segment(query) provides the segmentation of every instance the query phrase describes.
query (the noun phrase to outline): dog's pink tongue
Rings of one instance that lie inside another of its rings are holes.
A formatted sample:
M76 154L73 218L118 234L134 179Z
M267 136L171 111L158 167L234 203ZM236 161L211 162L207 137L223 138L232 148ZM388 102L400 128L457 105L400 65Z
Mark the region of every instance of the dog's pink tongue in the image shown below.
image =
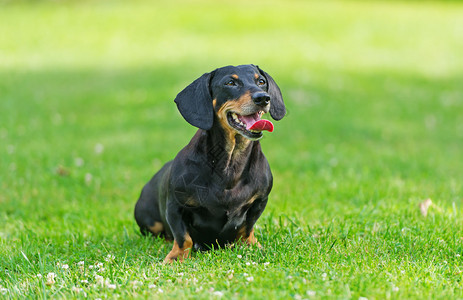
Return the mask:
M266 130L270 132L273 132L274 127L272 123L272 122L269 121L264 119L260 119L262 120L257 121L248 128L246 129L251 130L257 130L261 131Z
M264 119L260 119L260 118L254 115L250 115L252 116L241 116L244 120L246 124L247 130L254 130L261 131L265 130L271 132L273 132L274 127L272 123L272 122L269 121Z

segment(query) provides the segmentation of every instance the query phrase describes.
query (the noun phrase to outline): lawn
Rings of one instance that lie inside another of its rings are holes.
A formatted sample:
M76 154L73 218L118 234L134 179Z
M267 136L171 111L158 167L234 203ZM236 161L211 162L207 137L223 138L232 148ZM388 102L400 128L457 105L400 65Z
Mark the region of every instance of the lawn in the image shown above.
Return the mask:
M463 3L448 1L231 1L87 1L0 1L0 298L147 298L306 299L329 298L356 299L463 298L463 17ZM172 246L161 239L141 237L133 217L133 208L142 187L163 164L174 157L196 131L181 118L173 101L176 93L200 75L219 66L255 63L273 76L283 93L289 112L261 142L274 176L274 186L267 208L256 225L256 235L264 248L237 247L196 254L183 264L163 265L162 261ZM428 198L433 201L424 217L418 205Z

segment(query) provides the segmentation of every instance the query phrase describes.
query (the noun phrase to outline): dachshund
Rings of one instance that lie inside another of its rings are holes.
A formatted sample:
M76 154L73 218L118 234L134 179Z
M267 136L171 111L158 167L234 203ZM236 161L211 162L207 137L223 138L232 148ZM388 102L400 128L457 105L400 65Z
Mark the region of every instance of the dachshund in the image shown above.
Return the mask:
M164 263L181 262L190 256L190 250L208 250L215 247L223 247L241 241L247 244L260 246L254 234L254 226L266 206L273 183L273 177L267 160L262 151L259 141L265 131L273 132L274 127L271 121L262 119L262 115L269 112L271 117L277 121L285 116L286 110L281 91L271 76L255 65L240 65L219 68L196 79L176 96L175 102L183 118L198 129L189 143L177 155L174 160L166 163L143 188L135 209L135 219L142 233L164 236L166 240L174 240L173 248L166 256Z

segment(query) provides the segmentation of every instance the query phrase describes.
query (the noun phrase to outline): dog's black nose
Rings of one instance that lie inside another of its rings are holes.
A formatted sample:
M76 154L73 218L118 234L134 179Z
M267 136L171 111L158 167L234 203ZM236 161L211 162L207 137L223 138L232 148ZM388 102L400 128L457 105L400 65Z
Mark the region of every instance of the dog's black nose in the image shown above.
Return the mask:
M255 104L259 106L264 106L268 105L270 101L270 97L267 93L263 92L257 92L252 95L252 99Z

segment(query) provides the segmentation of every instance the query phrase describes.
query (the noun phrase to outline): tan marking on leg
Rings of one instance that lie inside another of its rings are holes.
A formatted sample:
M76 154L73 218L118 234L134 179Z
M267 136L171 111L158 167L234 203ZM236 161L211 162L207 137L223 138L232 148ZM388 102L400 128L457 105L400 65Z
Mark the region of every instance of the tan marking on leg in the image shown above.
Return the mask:
M248 205L250 205L260 196L257 194L253 196L247 201L246 202L245 204Z
M164 229L164 227L162 223L160 222L154 222L154 225L149 227L150 232L151 232L155 235L157 235L161 233Z
M172 263L175 261L183 262L185 258L189 258L190 257L190 253L193 245L193 241L188 233L186 233L184 237L185 240L183 244L183 247L179 247L179 246L176 240L174 240L174 244L172 249L166 257L164 261L165 265L167 263Z
M249 245L253 245L258 244L256 245L260 248L262 248L261 244L257 241L257 239L254 234L254 230L253 228L250 234L246 240L246 243Z
M253 245L258 244L256 245L260 248L262 248L261 244L258 242L254 234L254 230L253 228L248 236L246 236L246 229L244 225L243 227L241 227L237 234L237 236L236 241L241 242L239 241L244 242L249 245Z
M217 99L214 99L212 103L213 103L213 107L215 108L217 103Z
M191 196L186 199L185 205L193 207L198 207L200 205L196 199L192 196Z
M244 241L245 240L246 228L245 226L242 226L237 233L236 240L237 242L242 241Z

